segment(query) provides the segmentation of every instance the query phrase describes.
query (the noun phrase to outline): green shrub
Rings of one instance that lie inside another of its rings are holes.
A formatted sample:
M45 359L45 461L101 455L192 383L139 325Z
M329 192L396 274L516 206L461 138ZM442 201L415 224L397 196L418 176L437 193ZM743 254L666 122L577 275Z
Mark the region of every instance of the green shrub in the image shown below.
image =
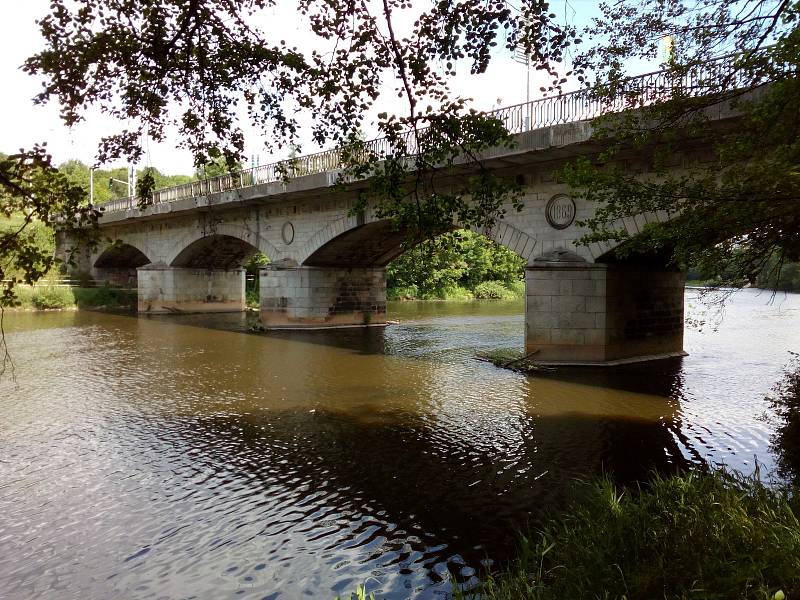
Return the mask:
M246 292L246 306L250 308L259 308L260 304L260 298L258 289L247 289Z
M98 288L74 288L73 291L75 298L75 302L79 308L118 308L122 307L135 306L137 302L137 290L113 289L106 285Z
M62 309L75 304L75 299L71 289L68 287L46 286L36 286L31 289L32 291L30 298L31 303L35 308L40 310L51 309Z
M778 420L772 439L772 446L777 456L779 474L788 480L793 482L796 487L800 488L800 355L791 352L793 359L785 369L783 379L773 388L773 392L768 399Z
M374 593L367 593L366 586L360 586L360 585L356 587L356 591L347 596L344 600L376 600ZM337 596L337 600L343 600L342 598Z
M706 474L692 472L665 478L656 476L645 489L622 490L606 479L584 488L585 497L568 510L566 515L550 522L538 535L538 542L524 541L521 556L507 571L487 578L478 588L467 593L467 597L500 600L592 598L639 600L652 599L768 599L777 597L796 598L800 595L800 524L788 494L765 487L758 479L721 472Z
M247 275L255 277L255 281L258 282L259 270L261 266L269 265L270 261L269 257L262 253L257 252L248 259L244 266Z
M485 299L504 300L513 299L515 296L513 292L504 286L503 282L494 280L496 281L486 281L479 284L474 288L474 296L478 299Z
M507 289L513 294L516 299L521 299L525 297L525 292L526 288L525 286L525 282L520 280L521 281L516 281L506 284Z
M71 278L76 280L79 287L83 288L87 288L91 286L94 280L90 272L84 271L76 271L71 274Z
M482 282L492 280L507 284L520 280L524 272L525 260L482 235L466 230L459 230L446 233L410 248L387 266L387 283L390 290L394 288L399 290L417 288L416 298L439 299L444 298L444 290L456 286L470 290Z
M440 296L442 300L461 301L469 301L474 299L474 296L472 292L466 288L456 285L452 285L442 289Z
M415 286L407 286L389 287L387 290L387 300L415 300L419 299L419 289Z

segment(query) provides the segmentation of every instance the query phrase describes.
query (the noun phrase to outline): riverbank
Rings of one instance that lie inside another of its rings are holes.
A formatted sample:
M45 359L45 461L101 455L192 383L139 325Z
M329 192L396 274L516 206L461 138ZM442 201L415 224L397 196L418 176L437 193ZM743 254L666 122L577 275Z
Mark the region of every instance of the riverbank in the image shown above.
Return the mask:
M387 299L391 301L460 301L483 300L522 300L525 295L525 286L524 281L505 282L497 280L491 280L478 283L472 289L456 285L438 288L433 291L424 291L413 285L392 287L387 288Z
M499 574L491 575L467 591L456 592L456 598L481 598L487 600L544 600L570 598L708 598L777 599L800 595L800 505L786 490L768 488L755 477L745 477L721 471L706 473L692 471L684 474L652 478L644 487L624 489L606 478L581 486L577 493L579 498L565 514L550 520L535 536L522 538L520 557Z
M38 285L36 286L19 286L15 288L18 305L9 310L37 311L42 310L69 310L105 308L118 309L135 308L137 300L137 289L110 288L105 286L88 288L53 285ZM430 301L515 300L521 300L524 296L524 284L506 286L499 282L485 282L472 291L462 288L446 290L437 298L417 297L414 290L402 289L387 290L388 300ZM246 307L251 310L258 310L260 304L257 291L248 290L246 296Z
M15 288L18 305L10 309L27 311L97 309L103 308L119 310L135 308L137 301L137 290L112 288L104 286L100 287L77 287L50 285L39 285L35 286L19 286Z
M533 534L521 537L519 557L500 571L471 580L453 590L456 600L561 600L565 598L650 599L725 598L782 600L800 595L800 499L787 490L767 487L758 478L758 474L748 477L723 471L704 472L692 470L668 476L655 475L642 487L618 487L609 477L576 484L574 503L562 515L554 516ZM347 600L376 600L380 597L361 586Z

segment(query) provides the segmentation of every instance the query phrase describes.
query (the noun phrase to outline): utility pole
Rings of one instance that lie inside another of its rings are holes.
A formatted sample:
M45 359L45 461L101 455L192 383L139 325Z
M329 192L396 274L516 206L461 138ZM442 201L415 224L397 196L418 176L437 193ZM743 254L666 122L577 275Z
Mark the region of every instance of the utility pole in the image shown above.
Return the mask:
M531 126L530 119L530 109L529 105L530 101L530 72L531 58L529 53L519 44L514 51L514 58L515 62L525 65L526 71L526 95L525 116L525 130L529 130Z
M128 173L128 182L129 194L132 196L136 194L136 170L135 166L129 166Z
M90 167L90 185L89 187L90 197L89 206L93 206L94 202L93 197L94 199L94 186L93 181L94 167Z

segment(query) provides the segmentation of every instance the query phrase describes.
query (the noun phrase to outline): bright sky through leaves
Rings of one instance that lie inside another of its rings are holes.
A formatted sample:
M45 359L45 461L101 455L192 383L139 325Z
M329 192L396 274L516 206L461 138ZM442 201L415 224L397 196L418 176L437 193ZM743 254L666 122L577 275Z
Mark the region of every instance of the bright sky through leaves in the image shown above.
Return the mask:
M52 103L46 106L34 106L30 100L39 90L39 81L21 71L19 67L26 58L40 50L43 44L35 20L49 12L48 0L30 0L24 3L15 3L14 8L5 12L0 24L0 39L4 39L4 51L0 56L0 75L4 83L4 92L0 97L0 125L3 135L0 151L9 153L45 140L57 164L73 157L89 164L93 162L100 137L118 129L111 120L94 108L88 111L86 121L70 129L63 126L58 116L58 107ZM452 80L452 89L457 95L474 98L474 108L485 110L525 101L525 67L514 62L507 50L501 50L490 64L488 71L481 75L460 75ZM256 24L304 50L319 46L316 39L299 17L293 2L283 2L277 7L263 11L263 23ZM152 165L169 174L194 172L192 158L186 149L177 149L169 143L149 143L149 155L140 166ZM555 2L552 9L567 14L572 23L583 25L596 11L597 4L588 0L572 0L567 4ZM245 127L247 156L258 155L262 164L284 158L284 154L270 155L264 150L259 137ZM403 101L387 93L378 110L403 114L408 110ZM540 72L531 72L532 98L547 78ZM318 149L308 142L302 149L305 154ZM376 132L367 130L365 135L372 137Z

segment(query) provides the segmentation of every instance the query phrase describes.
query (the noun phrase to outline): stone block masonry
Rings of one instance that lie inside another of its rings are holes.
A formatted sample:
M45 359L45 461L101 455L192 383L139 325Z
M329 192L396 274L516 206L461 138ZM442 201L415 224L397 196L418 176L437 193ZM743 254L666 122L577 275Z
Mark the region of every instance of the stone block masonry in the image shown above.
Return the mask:
M245 269L217 270L208 270L174 267L156 263L138 268L138 312L144 314L157 314L203 312L240 312L245 310Z
M384 268L281 267L269 265L260 269L259 279L260 287L260 318L262 325L268 328L298 328L344 326L358 326L386 324L386 277Z
M385 275L382 268L403 250L403 236L372 207L353 215L363 182L337 186L338 172L296 174L289 182L277 181L221 191L197 188L196 195L139 209L116 202L98 219L102 237L109 241L94 248L75 248L67 235L57 236L57 255L65 259L75 249L75 269L123 286L138 283L140 312L228 311L244 309L244 286L240 266L256 251L267 255L275 266L261 272L261 319L267 327L320 327L385 323ZM524 258L527 268L526 347L544 362L605 364L682 353L682 276L654 266L609 264L618 242L580 243L588 232L582 223L595 216L598 204L578 197L553 174L566 162L578 156L594 157L600 148L589 122L554 125L516 135L516 144L484 151L481 165L522 183L525 203L521 210L508 209L503 219L480 232ZM612 223L634 238L650 224L667 221L673 216L659 210ZM669 168L678 174L700 154L710 151L707 141L689 138L680 155L673 156ZM620 158L617 167L639 174L648 174L647 154L638 150ZM727 128L735 115L719 113L720 125ZM446 187L454 181L447 176L441 183ZM464 176L460 168L452 177Z
M566 260L554 260L549 256L526 269L526 352L535 354L536 361L555 364L604 364L683 354L683 305L684 281L682 273L649 267L586 263L579 256L573 255Z

